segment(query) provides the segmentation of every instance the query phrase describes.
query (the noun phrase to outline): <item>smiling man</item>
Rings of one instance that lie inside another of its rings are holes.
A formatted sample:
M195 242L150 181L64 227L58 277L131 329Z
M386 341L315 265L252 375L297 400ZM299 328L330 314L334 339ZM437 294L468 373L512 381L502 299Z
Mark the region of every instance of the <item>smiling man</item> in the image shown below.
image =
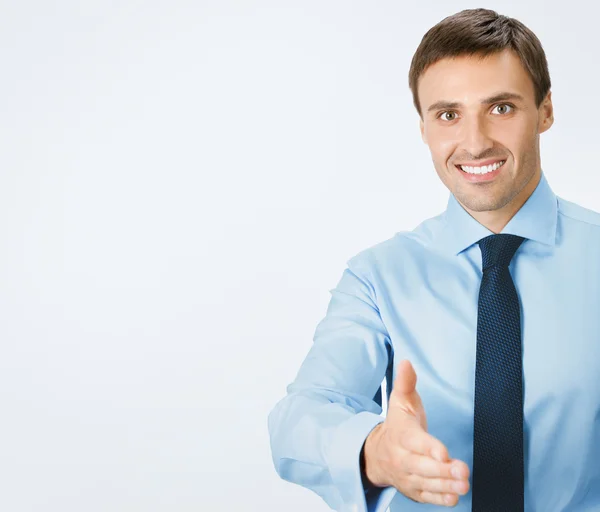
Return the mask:
M334 290L324 318L316 328L313 345L286 393L269 414L268 422L274 466L281 478L313 490L334 510L407 512L452 507L465 512L575 512L600 509L600 304L600 214L556 196L542 171L539 136L554 124L547 60L539 39L521 22L486 9L468 9L444 19L425 34L413 58L408 76L424 142L429 146L435 170L450 193L446 210L410 231L404 231L351 257ZM387 414L382 416L382 381L387 380Z
M495 233L499 233L535 190L541 177L539 134L547 130L553 124L553 113L549 78L536 88L521 59L511 48L490 55L462 56L443 59L431 65L418 80L418 92L419 110L423 110L420 126L423 139L430 149L435 169L444 184L471 216ZM538 105L538 94L545 94L542 103Z

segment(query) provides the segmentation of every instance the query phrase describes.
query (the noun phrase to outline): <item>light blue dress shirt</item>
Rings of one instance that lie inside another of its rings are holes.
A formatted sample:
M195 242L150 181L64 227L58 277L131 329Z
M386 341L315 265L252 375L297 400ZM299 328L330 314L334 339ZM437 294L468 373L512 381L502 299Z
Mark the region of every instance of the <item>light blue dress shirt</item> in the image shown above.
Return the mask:
M410 360L417 374L417 391L422 399L428 422L428 432L446 445L450 457L464 461L472 472L477 310L482 258L477 241L493 233L470 216L450 193L446 211L353 256L333 290L325 317L317 325L312 345L287 393L274 407L267 418L273 459L279 477L313 490L334 510L350 511L405 512L450 509L441 505L416 503L392 487L363 491L359 463L360 450L369 432L382 420L381 387L385 375L393 383L396 364L403 359ZM521 324L523 349L525 512L577 512L600 510L600 214L554 195L543 172L536 189L502 231L527 238L514 255L509 268L521 302ZM471 511L472 484L467 495L460 496L455 511Z

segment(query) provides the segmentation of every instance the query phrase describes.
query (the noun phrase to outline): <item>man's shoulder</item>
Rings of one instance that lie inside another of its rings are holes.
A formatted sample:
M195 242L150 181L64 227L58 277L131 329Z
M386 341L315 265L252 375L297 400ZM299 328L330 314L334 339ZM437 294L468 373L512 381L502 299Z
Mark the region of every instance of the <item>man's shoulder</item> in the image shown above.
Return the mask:
M600 212L587 208L581 205L557 196L558 213L573 220L590 224L600 226Z
M423 251L427 251L427 247L437 232L441 227L443 222L443 213L424 220L413 229L398 231L388 238L371 245L361 250L352 256L348 261L349 264L353 264L358 266L375 264L380 265L391 260L397 262L399 258L414 256L423 256Z

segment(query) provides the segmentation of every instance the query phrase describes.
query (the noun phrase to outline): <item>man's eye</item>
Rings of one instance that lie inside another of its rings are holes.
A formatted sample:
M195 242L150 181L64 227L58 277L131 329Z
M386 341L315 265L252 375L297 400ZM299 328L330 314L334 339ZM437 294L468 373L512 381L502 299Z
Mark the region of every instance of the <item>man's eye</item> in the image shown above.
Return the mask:
M498 106L497 104L495 108L494 106L494 109L500 107L509 108L514 110L514 106L510 104L499 104ZM509 113L510 113L510 111L508 112L505 111L500 113L502 115Z
M452 111L444 111L438 115L438 118L442 118L444 115L449 114L455 115L456 113ZM454 120L454 118L450 119L446 118L444 118L444 120L449 121Z

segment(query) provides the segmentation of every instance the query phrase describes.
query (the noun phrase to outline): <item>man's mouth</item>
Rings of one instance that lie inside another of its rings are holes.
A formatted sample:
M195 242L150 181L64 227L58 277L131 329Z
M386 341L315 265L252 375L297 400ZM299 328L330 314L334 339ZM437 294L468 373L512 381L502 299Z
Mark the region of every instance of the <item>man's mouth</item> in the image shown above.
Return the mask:
M502 160L491 165L479 166L454 165L463 172L468 174L477 175L484 175L495 171L503 165L507 160Z
M460 174L464 179L467 182L471 184L482 184L494 182L498 176L502 175L506 159L494 162L492 161L489 165L479 166L478 167L459 164L455 166Z

